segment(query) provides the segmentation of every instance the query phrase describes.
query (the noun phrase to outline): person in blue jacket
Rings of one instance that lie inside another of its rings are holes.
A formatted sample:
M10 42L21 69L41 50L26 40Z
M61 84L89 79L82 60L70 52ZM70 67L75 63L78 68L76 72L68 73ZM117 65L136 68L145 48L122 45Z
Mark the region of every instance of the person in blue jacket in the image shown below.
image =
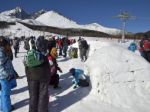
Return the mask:
M10 58L9 59L5 53L4 46L5 46L3 40L4 39L0 37L0 83L1 89L0 94L1 92L0 97L0 111L5 112L10 112L14 109L11 105L11 101L10 97L11 91L11 86L10 81L13 79L14 75L13 65L12 64Z
M131 52L135 52L136 49L137 51L137 46L135 42L132 42L128 48L128 50L133 51Z
M74 89L78 87L79 86L78 83L79 85L79 80L82 79L86 79L86 76L84 75L84 71L80 69L71 68L69 71L69 73L72 73L70 74L74 77L73 78L72 82L74 86L73 87Z

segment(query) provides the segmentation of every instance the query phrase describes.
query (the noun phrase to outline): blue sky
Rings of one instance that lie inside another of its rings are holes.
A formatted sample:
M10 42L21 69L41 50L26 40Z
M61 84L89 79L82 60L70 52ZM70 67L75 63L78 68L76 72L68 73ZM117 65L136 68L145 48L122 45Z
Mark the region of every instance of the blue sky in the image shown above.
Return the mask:
M122 25L121 21L118 19L112 17L119 14L121 10L126 11L130 14L137 17L137 19L135 20L128 21L126 26L126 30L130 32L145 32L150 30L150 12L149 14L150 8L150 0L1 0L0 8L0 12L7 10L12 9L18 6L22 7L25 11L29 12L29 13L37 11L41 9L49 10L53 10L60 13L65 16L80 24L87 24L96 22L102 25L107 27L111 27L121 29Z

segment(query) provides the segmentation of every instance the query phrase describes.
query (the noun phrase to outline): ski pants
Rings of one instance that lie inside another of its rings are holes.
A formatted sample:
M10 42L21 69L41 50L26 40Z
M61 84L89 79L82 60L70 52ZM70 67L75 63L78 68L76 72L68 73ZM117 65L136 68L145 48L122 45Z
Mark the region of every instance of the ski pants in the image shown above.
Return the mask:
M48 81L46 82L36 81L28 80L29 96L30 96L29 105L29 112L48 112L49 95L48 92Z
M146 52L145 53L145 58L149 63L150 61L150 51Z
M80 56L81 60L85 61L87 58L87 50L85 48L81 48L80 51Z
M5 79L2 79L0 80L1 88L0 94L1 92L0 97L0 111L5 112L11 112L11 108L12 110L11 105L11 101L10 97L11 91L11 87L9 81Z

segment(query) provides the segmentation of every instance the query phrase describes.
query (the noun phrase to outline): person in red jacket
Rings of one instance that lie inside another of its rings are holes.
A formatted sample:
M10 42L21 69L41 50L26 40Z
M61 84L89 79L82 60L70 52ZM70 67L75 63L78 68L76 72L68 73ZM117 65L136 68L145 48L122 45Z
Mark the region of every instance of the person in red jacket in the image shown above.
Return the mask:
M62 74L62 71L58 65L57 62L56 57L57 59L57 49L54 47L53 47L48 57L49 62L50 66L50 67L51 76L49 84L54 86L52 87L55 89L59 88L58 84L59 86L59 75L57 74L57 70L59 70Z
M59 50L59 56L62 56L63 42L61 38L60 37L57 41L57 43Z

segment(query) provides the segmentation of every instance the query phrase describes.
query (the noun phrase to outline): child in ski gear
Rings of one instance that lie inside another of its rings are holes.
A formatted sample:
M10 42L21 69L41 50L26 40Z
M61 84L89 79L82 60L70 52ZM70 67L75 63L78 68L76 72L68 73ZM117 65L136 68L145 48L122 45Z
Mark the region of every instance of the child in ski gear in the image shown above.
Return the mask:
M59 88L58 84L59 86L59 75L57 74L57 70L60 70L58 71L62 73L62 71L59 66L58 67L57 60L56 59L58 55L57 54L57 50L54 46L51 51L49 56L48 57L49 62L50 66L51 77L50 80L50 85L53 85L53 88Z
M72 82L74 86L73 87L74 89L78 87L79 85L80 78L81 79L86 80L86 76L84 75L84 71L80 69L71 68L69 71L69 72L73 77L73 78Z
M136 49L137 51L137 46L135 42L132 42L128 48L128 50L133 51L131 52L135 52Z

